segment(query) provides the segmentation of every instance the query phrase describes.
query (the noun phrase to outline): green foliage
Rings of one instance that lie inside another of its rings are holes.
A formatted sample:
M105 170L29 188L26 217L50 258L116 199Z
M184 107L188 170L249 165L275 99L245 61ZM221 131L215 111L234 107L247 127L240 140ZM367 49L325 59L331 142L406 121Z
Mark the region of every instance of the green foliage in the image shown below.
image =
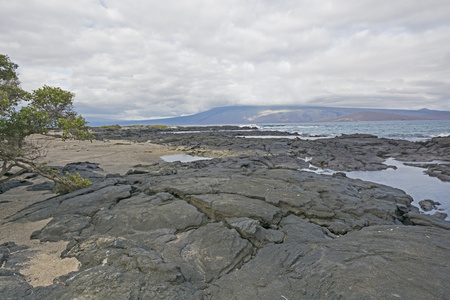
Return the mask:
M57 87L44 86L30 93L21 89L16 70L18 65L10 61L9 56L0 54L0 183L15 177L5 177L5 174L15 167L37 173L47 177L62 185L66 184L70 187L88 184L75 177L65 177L58 182L57 177L47 173L35 162L43 153L42 149L27 142L26 138L33 134L46 134L53 129L59 129L63 131L62 139L85 139L92 140L93 135L89 131L87 123L81 116L76 114L73 108L73 102L74 94Z
M17 105L22 99L26 99L30 96L27 92L23 91L20 87L20 83L16 72L18 65L10 61L9 57L6 55L0 55L0 118L5 113L9 111L11 107Z
M161 129L166 129L169 127L165 125L148 125L146 126L150 128Z
M37 90L33 91L31 98L31 102L30 106L37 110L46 112L47 116L49 117L48 121L48 125L54 127L58 127L58 123L59 119L73 119L76 115L73 108L72 101L73 103L74 94L70 92L65 91L58 87L50 87L45 85Z
M90 186L92 183L89 179L85 178L82 178L79 173L73 175L69 173L65 173L67 174L63 177L59 177L59 180L55 182L56 184L56 188L55 192L60 194L64 194L83 188Z
M55 193L64 194L89 186L93 183L88 179L82 178L79 173L74 174L74 175L67 172L65 175L61 175L55 170L47 167L45 162L41 164L41 169L43 173L48 178L54 181L56 186L54 190Z
M93 135L89 132L89 128L84 120L81 115L71 118L58 118L58 127L63 130L62 139L63 140L71 139L76 138L74 139L88 140L92 141Z
M109 129L115 131L117 131L121 129L121 126L117 124L113 125L108 125L102 126L99 128L105 129Z

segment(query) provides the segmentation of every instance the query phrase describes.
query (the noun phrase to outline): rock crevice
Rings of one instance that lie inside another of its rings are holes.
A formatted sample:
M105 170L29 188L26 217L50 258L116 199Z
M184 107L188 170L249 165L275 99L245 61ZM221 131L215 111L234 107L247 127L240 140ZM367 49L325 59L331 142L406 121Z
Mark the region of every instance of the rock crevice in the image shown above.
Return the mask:
M449 221L422 214L411 205L412 199L401 190L339 175L327 176L299 170L305 163L295 157L315 156L318 163L324 164L320 156L334 145L329 141L316 142L311 149L300 149L312 142L296 141L269 143L267 148L253 147L253 141L227 143L239 156L189 163L165 163L135 166L135 170L123 176L105 178L82 190L36 203L9 217L6 222L27 222L53 218L48 224L33 233L31 237L44 242L70 241L62 257L75 258L81 262L80 270L57 279L52 286L33 288L23 278L4 267L13 261L18 246L8 242L0 245L0 292L10 298L17 295L23 299L71 299L76 298L145 299L276 299L353 299L390 299L394 293L406 298L443 299L450 293L448 285L450 254ZM363 157L366 147L380 147L379 151L390 153L395 150L406 149L410 157L424 154L406 142L398 141L394 144L372 137L345 137L334 139L335 147L347 152L354 143L361 145L343 158L335 152L326 162L328 166L341 164L342 168L380 168L382 159L367 156L349 162L346 158L357 153ZM255 150L271 152L272 156L254 157ZM181 146L176 136L172 145ZM210 140L198 144L201 150ZM428 149L431 144L424 143L421 147Z

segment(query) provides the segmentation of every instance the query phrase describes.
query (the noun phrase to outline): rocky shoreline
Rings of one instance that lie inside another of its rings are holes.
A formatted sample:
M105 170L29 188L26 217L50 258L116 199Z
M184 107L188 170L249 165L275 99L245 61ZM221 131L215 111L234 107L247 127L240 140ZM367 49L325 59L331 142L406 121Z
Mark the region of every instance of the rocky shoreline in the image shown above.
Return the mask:
M116 140L164 145L173 151L214 158L190 163L166 162L134 164L126 174L102 174L100 166L94 161L70 164L67 169L93 179L93 186L66 195L56 196L34 203L7 217L3 224L50 221L32 233L30 238L44 243L67 242L67 248L60 254L63 259L76 259L80 264L80 269L56 278L51 285L32 286L21 273L22 264L30 254L23 245L7 241L0 243L0 291L4 299L163 299L446 299L450 293L448 282L450 275L450 223L438 217L422 214L411 204L412 198L399 189L347 177L341 171L386 169L385 158L392 157L402 161L417 162L431 175L450 182L450 137L438 138L423 142L383 139L368 135L343 136L332 139L305 140L293 138L246 138L242 136L281 136L287 133L255 131L250 128L229 127L169 128L132 127L119 129L95 128L97 140ZM337 170L332 177L304 171L310 165Z
M225 126L195 127L178 127L163 129L148 128L144 127L130 128L115 130L96 128L95 136L99 139L105 139L112 140L116 139L140 142L150 141L157 144L169 145L174 149L180 150L192 155L210 157L249 156L282 156L293 159L312 157L310 163L317 167L328 168L336 171L375 170L381 170L389 167L382 163L388 158L394 158L401 161L416 162L423 162L414 166L426 167L428 175L437 177L443 181L450 181L450 137L437 137L425 142L413 142L405 140L395 140L364 134L343 135L335 138L313 139L315 140L302 139L294 133L275 131L260 131L252 127ZM268 138L245 139L252 136L267 136ZM441 163L428 163L437 160ZM282 137L290 137L283 140Z

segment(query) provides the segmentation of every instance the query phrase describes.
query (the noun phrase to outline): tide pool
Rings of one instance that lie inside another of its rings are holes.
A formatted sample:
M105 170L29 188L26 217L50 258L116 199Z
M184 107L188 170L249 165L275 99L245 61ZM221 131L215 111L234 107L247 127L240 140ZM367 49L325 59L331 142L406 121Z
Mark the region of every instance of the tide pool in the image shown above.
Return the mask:
M179 161L184 163L185 162L191 162L201 160L209 160L213 158L207 158L203 157L193 156L185 154L174 154L172 155L166 155L159 157L162 159L167 162L174 162Z

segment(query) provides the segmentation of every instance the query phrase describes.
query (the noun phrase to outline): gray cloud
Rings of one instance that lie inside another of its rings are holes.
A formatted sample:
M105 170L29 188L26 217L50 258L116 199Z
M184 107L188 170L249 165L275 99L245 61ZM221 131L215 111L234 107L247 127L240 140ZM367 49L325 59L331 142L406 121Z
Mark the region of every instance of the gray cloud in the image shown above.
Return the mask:
M329 1L255 0L203 1L197 0L181 1L167 0L163 2L138 0L68 1L23 0L5 2L0 13L0 49L20 65L20 77L24 88L31 90L46 84L60 86L76 93L76 108L87 117L131 119L165 117L196 113L217 106L244 104L314 104L337 106L450 109L448 98L450 87L450 2L444 0L416 1Z

